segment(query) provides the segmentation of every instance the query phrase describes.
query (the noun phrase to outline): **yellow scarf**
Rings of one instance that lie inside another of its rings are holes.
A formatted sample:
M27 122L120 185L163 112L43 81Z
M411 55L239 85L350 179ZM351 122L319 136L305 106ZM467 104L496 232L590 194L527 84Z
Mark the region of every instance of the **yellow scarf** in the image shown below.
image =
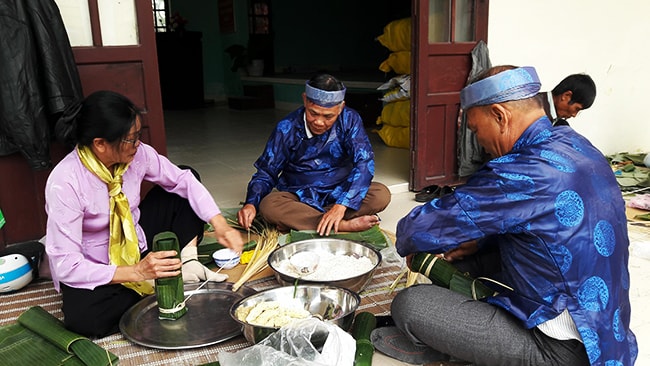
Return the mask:
M128 168L129 164L119 163L112 174L96 156L88 146L78 146L77 151L81 161L86 168L107 184L110 199L109 203L110 213L110 219L109 260L111 264L119 266L126 265L134 265L140 261L140 253L137 236L127 197L122 191L122 176ZM154 294L154 288L146 281L126 282L121 284L143 295Z

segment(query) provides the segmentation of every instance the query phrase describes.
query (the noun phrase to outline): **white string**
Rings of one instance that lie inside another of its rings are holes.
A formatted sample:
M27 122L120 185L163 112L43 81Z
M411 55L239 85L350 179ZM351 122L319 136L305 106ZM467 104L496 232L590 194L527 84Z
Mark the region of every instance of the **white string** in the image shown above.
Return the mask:
M205 285L210 281L206 279L203 283L189 294L183 301L173 308L169 309L164 309L159 307L159 312L165 314L169 314L174 313L181 310L185 307L187 301L195 294ZM239 259L238 257L233 257L223 265L225 266L236 259L236 260L240 260ZM220 267L215 273L216 274L220 272L223 268L224 267Z

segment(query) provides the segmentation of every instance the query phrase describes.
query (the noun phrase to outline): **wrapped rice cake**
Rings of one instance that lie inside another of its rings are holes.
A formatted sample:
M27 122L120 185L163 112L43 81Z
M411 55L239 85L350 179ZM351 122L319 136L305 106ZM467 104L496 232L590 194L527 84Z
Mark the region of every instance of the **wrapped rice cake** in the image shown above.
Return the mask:
M175 320L180 318L188 312L184 300L184 289L182 273L174 277L160 278L155 280L155 290L159 311L159 319ZM153 240L153 246L152 251L156 251L175 250L180 260L180 249L177 237L173 232L163 232L156 235Z

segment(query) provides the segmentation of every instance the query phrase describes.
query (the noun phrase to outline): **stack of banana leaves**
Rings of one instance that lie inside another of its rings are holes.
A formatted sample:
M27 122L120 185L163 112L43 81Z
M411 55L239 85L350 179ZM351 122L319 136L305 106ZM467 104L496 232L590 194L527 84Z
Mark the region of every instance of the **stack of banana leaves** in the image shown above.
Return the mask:
M39 306L33 306L19 316L15 324L0 327L0 364L7 365L37 365L41 366L80 365L91 365L95 366L116 365L119 361L116 355L102 348L89 339L80 335L67 330L62 322Z

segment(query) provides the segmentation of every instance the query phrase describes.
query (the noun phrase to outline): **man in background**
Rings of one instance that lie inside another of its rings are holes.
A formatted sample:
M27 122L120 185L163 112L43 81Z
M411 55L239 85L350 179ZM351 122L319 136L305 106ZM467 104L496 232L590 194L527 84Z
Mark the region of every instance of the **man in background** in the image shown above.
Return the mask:
M567 119L574 117L582 110L585 110L591 107L596 97L596 85L590 76L586 74L572 74L563 79L560 83L555 86L551 92L544 92L539 94L541 100L547 115L553 124L554 127L563 125L568 126Z

